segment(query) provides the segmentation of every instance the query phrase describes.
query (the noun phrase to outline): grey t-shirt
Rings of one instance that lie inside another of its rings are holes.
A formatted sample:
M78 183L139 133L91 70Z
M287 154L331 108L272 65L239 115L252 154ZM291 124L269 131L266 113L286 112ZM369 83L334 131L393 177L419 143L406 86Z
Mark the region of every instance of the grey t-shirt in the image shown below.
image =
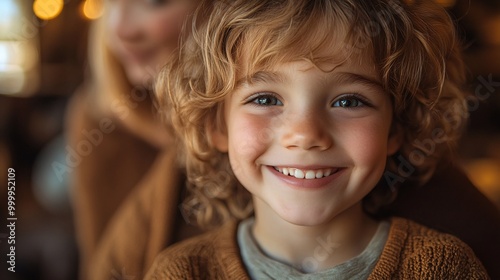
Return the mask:
M310 273L306 273L296 268L273 259L266 255L260 248L253 237L251 229L254 223L254 218L252 217L241 222L238 227L237 237L241 255L245 266L249 273L251 279L351 279L367 279L369 275L375 266L386 242L388 236L390 225L390 221L384 221L380 222L377 230L370 242L361 254L343 263L331 268L324 270ZM304 260L303 265L312 267L320 261L312 257Z

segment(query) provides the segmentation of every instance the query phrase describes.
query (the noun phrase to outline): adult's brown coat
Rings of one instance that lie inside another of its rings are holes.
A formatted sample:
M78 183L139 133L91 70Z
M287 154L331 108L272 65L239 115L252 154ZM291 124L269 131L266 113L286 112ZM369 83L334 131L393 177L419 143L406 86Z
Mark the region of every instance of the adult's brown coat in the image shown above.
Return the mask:
M114 103L116 108L104 114L95 108L92 94L88 88L78 91L70 102L67 115L67 136L69 144L73 151L72 183L76 230L80 253L80 274L82 279L140 279L159 252L183 234L182 219L178 218L179 194L183 180L176 163L175 149L169 144L168 137L164 136L165 142L158 142L158 135L164 134L163 127L158 124L145 127L134 114L141 114L144 119L148 119L153 123L158 122L153 112L150 100L145 100L140 104ZM154 135L155 140L147 136Z

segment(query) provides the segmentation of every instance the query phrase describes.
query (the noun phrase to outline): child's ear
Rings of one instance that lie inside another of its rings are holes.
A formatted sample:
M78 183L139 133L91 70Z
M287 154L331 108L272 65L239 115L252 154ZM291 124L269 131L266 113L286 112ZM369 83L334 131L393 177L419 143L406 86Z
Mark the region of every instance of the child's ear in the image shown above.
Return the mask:
M223 153L228 152L228 139L226 133L224 133L217 129L218 130L212 130L208 132L208 136L212 145L218 150L218 151Z
M226 130L213 124L214 123L208 123L207 121L206 127L206 131L208 139L211 145L217 149L218 151L223 153L228 152L228 139Z
M403 142L404 137L403 130L400 124L394 123L393 123L390 130L389 134L387 151L387 155L390 156L396 153L400 148Z

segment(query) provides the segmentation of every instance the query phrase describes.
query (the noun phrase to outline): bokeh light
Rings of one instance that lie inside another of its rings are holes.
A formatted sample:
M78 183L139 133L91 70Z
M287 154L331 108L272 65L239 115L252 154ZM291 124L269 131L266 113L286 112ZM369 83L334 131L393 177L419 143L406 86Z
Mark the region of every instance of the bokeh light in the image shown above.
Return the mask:
M102 15L103 11L103 0L84 0L81 5L81 12L84 18L91 20L97 19L98 18Z
M0 94L4 95L21 96L28 96L33 93L38 89L40 78L39 68L40 64L38 32L38 28L35 24L36 19L30 20L32 14L30 1L6 0L0 0Z
M17 28L16 23L16 19L22 16L21 15L20 6L12 0L1 0L0 3L0 40L8 39L9 35Z
M58 16L61 12L63 8L64 4L63 0L36 0L33 4L33 10L36 16L41 19L44 20L49 20L54 18Z
M471 181L488 197L496 202L495 199L500 198L500 161L493 159L487 158L483 158L474 160L465 164L465 169Z

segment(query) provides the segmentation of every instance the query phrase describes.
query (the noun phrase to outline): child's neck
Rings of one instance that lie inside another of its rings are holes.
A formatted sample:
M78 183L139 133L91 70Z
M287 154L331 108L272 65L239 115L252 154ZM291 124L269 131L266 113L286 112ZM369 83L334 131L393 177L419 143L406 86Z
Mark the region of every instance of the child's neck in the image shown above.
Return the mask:
M255 208L255 223L253 229L253 234L257 242L267 255L275 259L308 272L324 270L342 263L358 255L366 248L377 229L378 223L367 216L363 211L360 203L344 211L326 223L316 226L299 226L289 223L274 215L262 215L263 212L270 213L265 208L269 206L261 201L254 200Z

